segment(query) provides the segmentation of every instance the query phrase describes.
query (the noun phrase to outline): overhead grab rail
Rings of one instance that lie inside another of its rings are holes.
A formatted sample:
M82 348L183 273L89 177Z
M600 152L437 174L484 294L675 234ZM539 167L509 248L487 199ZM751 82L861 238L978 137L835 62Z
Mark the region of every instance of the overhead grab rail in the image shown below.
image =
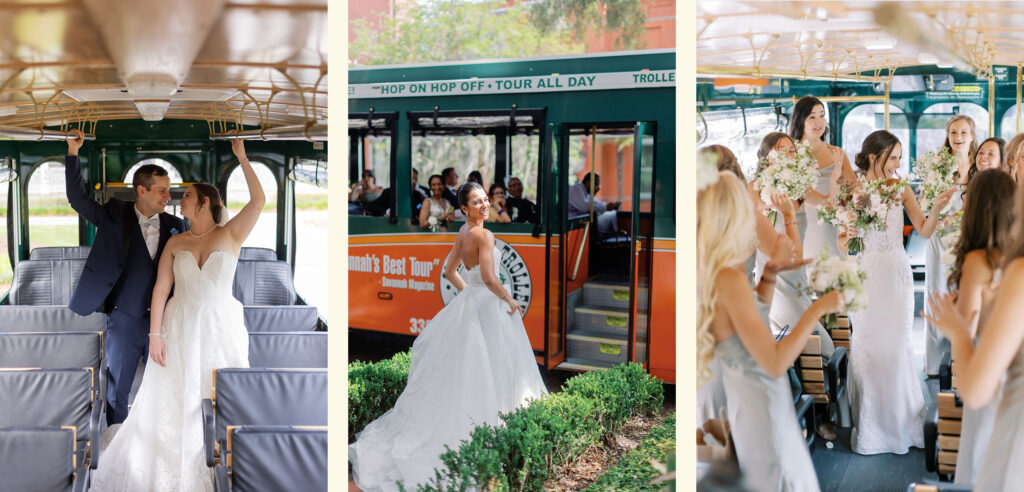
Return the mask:
M44 141L65 140L69 140L77 138L69 132L65 131L40 129L15 126L0 126L0 140ZM85 140L95 140L95 134L85 134Z
M212 134L208 137L212 140L292 140L327 141L327 125L324 123L313 123L306 125L294 125L277 127L271 128L228 132Z

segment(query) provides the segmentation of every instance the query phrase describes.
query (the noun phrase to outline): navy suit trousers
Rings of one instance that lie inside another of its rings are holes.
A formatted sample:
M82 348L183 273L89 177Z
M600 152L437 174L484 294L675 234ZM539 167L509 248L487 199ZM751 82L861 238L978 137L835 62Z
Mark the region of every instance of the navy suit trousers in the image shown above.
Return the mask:
M105 339L105 351L108 363L107 419L109 425L121 423L127 418L129 396L140 358L146 356L148 352L150 320L133 316L115 308L107 317L107 333Z

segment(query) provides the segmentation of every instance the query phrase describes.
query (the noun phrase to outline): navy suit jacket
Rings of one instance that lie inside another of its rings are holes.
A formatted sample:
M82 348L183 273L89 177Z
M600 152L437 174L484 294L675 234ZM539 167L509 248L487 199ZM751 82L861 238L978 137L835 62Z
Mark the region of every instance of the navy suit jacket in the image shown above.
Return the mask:
M97 227L95 239L78 284L69 304L71 310L82 316L95 312L110 313L118 302L118 307L137 317L142 317L147 314L158 262L166 242L172 235L185 230L183 220L167 213L160 213L160 235L155 257L150 263L147 251L140 259L128 254L134 244L134 251L145 250L145 246L135 211L134 203L112 198L102 205L92 199L82 176L79 156L65 156L66 195L71 205L78 214Z
M457 210L461 207L459 207L458 199L456 193L451 191L447 186L445 186L441 196L451 204L451 206ZM430 197L429 193L427 196Z

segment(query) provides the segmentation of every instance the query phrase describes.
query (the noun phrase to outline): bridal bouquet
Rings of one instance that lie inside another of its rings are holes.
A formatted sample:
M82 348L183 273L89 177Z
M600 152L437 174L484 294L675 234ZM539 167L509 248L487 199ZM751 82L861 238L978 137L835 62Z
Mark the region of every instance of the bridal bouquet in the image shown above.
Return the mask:
M807 292L812 295L821 296L833 290L839 291L842 295L848 311L857 310L863 308L866 302L866 294L865 283L867 279L867 273L860 268L859 258L848 256L834 256L823 250L808 266L808 287ZM832 314L826 318L833 321L836 315Z
M942 219L941 226L935 233L938 234L942 248L941 259L942 263L952 270L956 260L955 249L960 237L963 213L962 209L949 215Z
M765 159L771 163L758 174L755 180L755 188L759 190L762 201L770 204L771 194L781 194L786 196L791 200L798 200L804 197L809 189L816 184L819 176L816 159L810 146L798 142L794 156L772 150ZM769 213L769 219L775 224L777 217L777 212L772 209Z
M921 180L920 203L922 210L929 210L936 197L953 187L953 176L957 168L957 159L945 146L939 149L931 151L915 161L914 168L916 177Z
M433 216L430 216L427 220L428 224L430 227L431 231L436 233L438 230L438 222L439 224L437 217Z
M886 215L890 207L900 204L902 188L909 183L898 179L884 179L868 182L863 178L858 178L858 185L843 185L831 204L818 207L818 223L830 223L838 229L853 227L859 229L884 230L886 226ZM863 237L849 238L846 247L852 253L858 253L864 250Z

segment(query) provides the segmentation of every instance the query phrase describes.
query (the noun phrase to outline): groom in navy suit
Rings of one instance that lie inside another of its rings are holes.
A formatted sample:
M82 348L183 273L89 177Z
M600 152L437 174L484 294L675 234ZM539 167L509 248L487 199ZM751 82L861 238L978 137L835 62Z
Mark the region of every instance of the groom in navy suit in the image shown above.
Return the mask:
M139 361L147 352L149 341L149 308L161 252L169 237L185 230L181 218L162 212L170 198L170 181L166 170L156 165L142 165L134 175L132 184L136 194L136 202L127 202L112 197L103 205L93 200L83 179L78 152L84 141L84 135L75 129L77 139L68 141L68 154L65 160L66 196L76 212L97 227L94 243L68 308L82 316L95 312L107 313L107 327L104 350L108 361L107 414L108 425L124 422L128 412L128 399Z

